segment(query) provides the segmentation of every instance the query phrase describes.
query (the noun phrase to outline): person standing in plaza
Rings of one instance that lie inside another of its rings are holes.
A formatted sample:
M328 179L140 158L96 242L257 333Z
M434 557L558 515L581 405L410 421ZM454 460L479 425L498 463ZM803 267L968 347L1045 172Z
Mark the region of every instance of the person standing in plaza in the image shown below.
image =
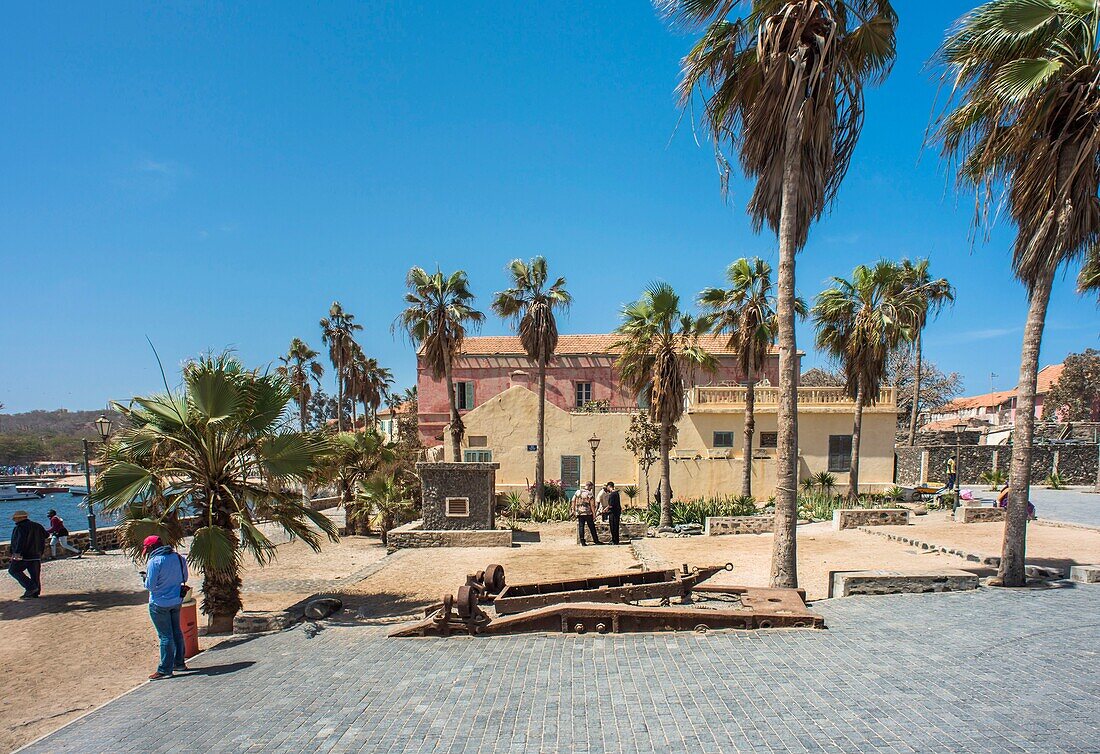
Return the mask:
M185 559L157 536L153 535L146 538L143 543L142 554L148 558L147 570L144 574L144 586L150 593L149 612L158 636L160 649L160 662L155 673L149 676L150 680L159 680L173 677L174 671L188 670L185 661L185 646L180 621L180 607L189 588L186 584L188 571Z
M15 522L10 541L11 560L7 571L25 590L20 599L37 598L41 595L41 559L46 543L46 531L39 523L30 520L28 512L23 510L16 510L11 518Z
M46 529L46 533L50 538L49 542L53 559L58 557L58 546L75 554L78 558L82 557L82 551L73 546L68 543L69 532L65 526L63 520L57 514L56 510L51 509L47 511L50 527Z
M947 461L947 483L945 488L949 490L955 488L956 476L957 476L956 461L954 457L949 457Z
M614 482L609 481L605 486L607 518L612 544L616 545L620 544L619 535L619 530L622 510L621 509L621 499L620 492L617 490Z
M602 544L598 537L594 519L595 507L594 486L593 482L587 482L584 487L580 489L573 495L570 505L571 514L575 516L577 520L578 538L581 545L586 547L585 534L585 527L587 526L596 545Z

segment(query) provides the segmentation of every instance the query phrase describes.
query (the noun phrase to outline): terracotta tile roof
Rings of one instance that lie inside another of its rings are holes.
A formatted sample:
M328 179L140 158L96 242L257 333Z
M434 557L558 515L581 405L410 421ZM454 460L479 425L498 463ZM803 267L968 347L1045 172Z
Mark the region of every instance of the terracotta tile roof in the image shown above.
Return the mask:
M559 338L557 351L558 355L580 355L610 353L618 353L611 348L621 337L614 334L561 334ZM518 336L477 336L464 339L463 351L464 355L521 355L523 351ZM733 353L727 346L728 337L724 335L706 335L701 340L701 344L710 352L717 355L732 355ZM772 353L778 353L777 349L773 348Z
M1011 389L973 396L957 398L943 407L942 411L948 411L986 407L996 407L1009 402L1016 396L1016 389ZM1037 378L1037 393L1044 396L1057 381L1060 377L1064 368L1064 364L1047 365L1039 371Z
M412 406L411 402L403 402L396 405L394 412L391 412L390 407L383 408L378 411L378 416L381 417L385 416L387 417L391 415L391 413L396 413L398 415L406 414L411 412Z

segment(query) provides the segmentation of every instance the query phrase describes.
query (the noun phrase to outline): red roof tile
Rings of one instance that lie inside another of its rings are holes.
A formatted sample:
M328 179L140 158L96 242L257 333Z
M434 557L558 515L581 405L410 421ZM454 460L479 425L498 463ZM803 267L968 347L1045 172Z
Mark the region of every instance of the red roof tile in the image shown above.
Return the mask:
M558 346L556 351L557 355L583 355L609 353L618 353L618 349L613 349L613 345L622 337L615 334L564 334L559 336ZM462 352L466 355L520 355L524 353L518 336L480 336L468 337L464 340ZM728 335L706 335L701 338L701 345L708 351L716 355L731 355L734 353L727 347ZM777 349L773 348L772 353L778 353Z

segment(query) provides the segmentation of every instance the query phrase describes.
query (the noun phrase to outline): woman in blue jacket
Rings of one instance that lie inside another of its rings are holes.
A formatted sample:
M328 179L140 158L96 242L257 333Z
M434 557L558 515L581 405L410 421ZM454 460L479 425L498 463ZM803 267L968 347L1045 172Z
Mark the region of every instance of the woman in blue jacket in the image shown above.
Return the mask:
M148 559L144 585L150 593L149 612L159 638L160 650L160 663L155 673L149 676L150 680L159 680L172 677L175 670L189 670L185 664L185 647L180 622L180 607L183 601L188 573L185 559L170 546L163 543L158 536L152 535L144 540L142 552Z

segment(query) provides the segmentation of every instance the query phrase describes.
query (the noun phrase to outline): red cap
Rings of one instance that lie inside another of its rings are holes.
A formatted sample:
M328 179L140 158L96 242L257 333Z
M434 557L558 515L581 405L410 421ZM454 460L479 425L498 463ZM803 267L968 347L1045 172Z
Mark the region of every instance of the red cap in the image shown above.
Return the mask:
M153 548L161 544L161 540L159 536L155 535L150 535L144 539L142 549L142 555L147 554Z

